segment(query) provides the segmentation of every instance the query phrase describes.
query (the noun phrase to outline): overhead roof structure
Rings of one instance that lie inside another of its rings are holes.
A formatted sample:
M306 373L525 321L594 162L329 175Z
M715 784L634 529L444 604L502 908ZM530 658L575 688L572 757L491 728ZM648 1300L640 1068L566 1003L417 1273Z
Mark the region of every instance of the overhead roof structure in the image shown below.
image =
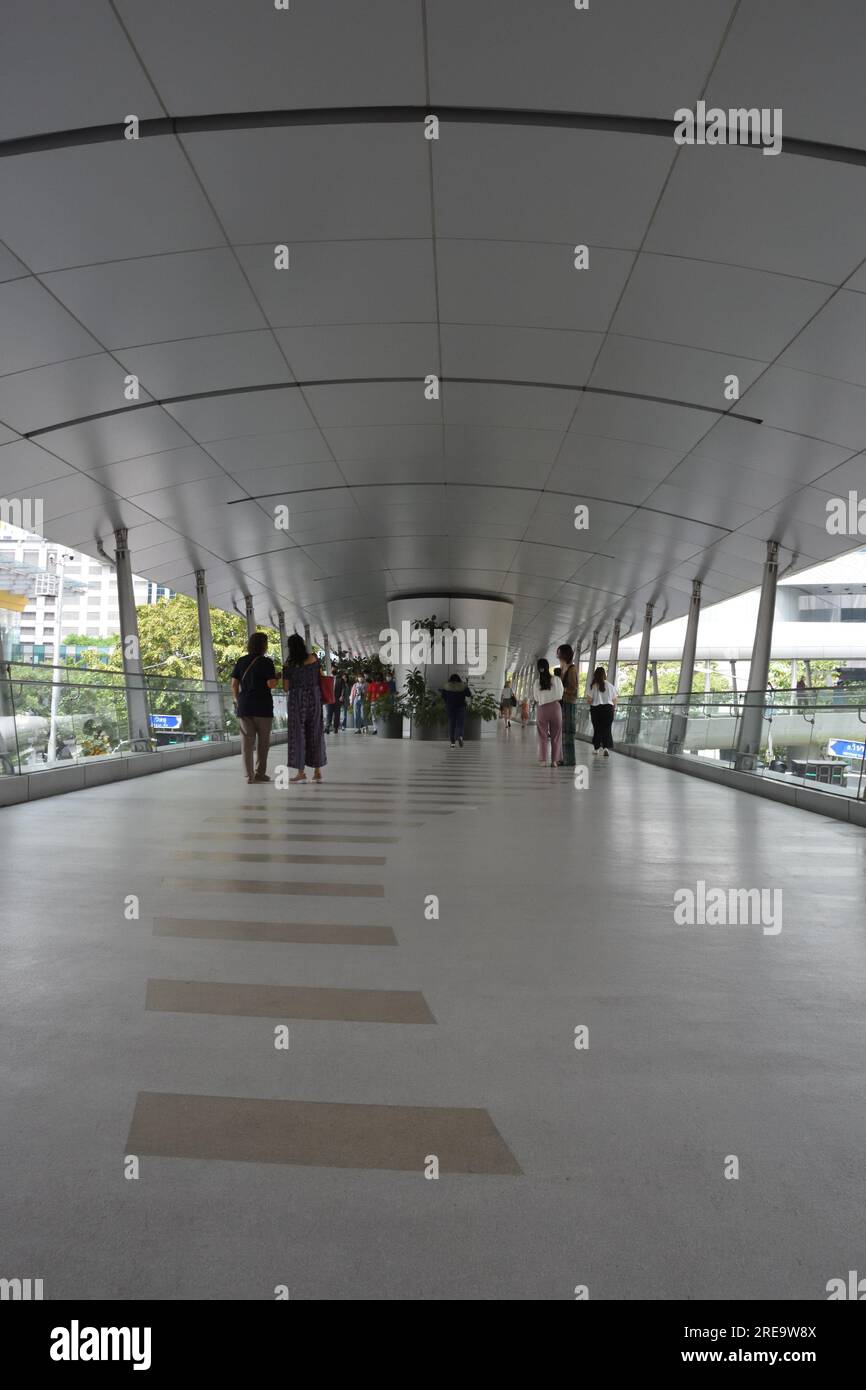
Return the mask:
M653 599L658 621L684 613L695 576L709 604L758 584L768 538L778 540L789 573L851 548L863 538L827 534L827 499L866 485L866 27L861 0L605 0L578 11L568 0L309 0L281 10L266 0L4 0L0 68L0 496L41 496L48 536L91 553L126 526L135 571L190 595L204 567L212 603L231 609L251 593L261 623L278 610L353 647L375 644L391 596L459 592L511 598L515 659L621 620L627 633ZM782 108L784 149L676 144L674 112L703 100L716 107ZM289 506L289 530L274 527L275 506ZM124 380L140 378L139 400L124 398ZM589 506L589 529L575 529L577 505ZM575 269L575 246L588 246L589 268ZM730 374L740 379L739 400L724 397ZM438 116L438 139L425 138L426 116ZM289 268L275 269L275 247L285 245Z

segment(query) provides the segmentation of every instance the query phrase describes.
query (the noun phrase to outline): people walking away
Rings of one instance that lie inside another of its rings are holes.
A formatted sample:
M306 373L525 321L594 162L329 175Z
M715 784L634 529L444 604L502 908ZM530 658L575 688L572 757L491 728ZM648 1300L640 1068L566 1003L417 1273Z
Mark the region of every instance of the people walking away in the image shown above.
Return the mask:
M616 688L608 681L605 668L599 666L595 670L587 698L593 730L593 743L594 757L602 750L605 758L613 748L612 727L618 695Z
M287 693L287 764L297 769L296 775L289 779L291 783L306 782L306 767L312 767L314 772L313 781L322 782L321 769L327 762L327 756L324 731L321 673L318 658L307 650L303 637L295 633L289 637L286 663L283 671L284 687Z
M557 650L557 656L560 661L560 678L563 686L562 709L562 765L572 767L576 766L575 746L576 708L579 695L578 683L579 679L578 670L574 662L574 651L570 644L562 644Z
M472 693L467 683L457 674L452 674L441 689L446 708L448 721L450 745L453 749L457 742L462 749L464 742L466 703Z
M513 715L513 711L517 704L517 700L509 681L506 681L501 694L500 703L500 714L505 723L506 730L510 729Z
M354 733L359 734L366 732L365 721L365 705L367 693L367 685L363 675L357 675L350 694L350 703L354 718Z
M272 659L267 655L268 637L264 631L256 631L249 636L247 655L239 659L231 674L231 687L242 738L243 764L247 783L268 782L267 763L274 712L272 690L278 683L276 670Z
M536 702L536 716L539 763L547 766L548 741L551 749L551 767L560 763L562 752L562 708L560 703L563 693L562 681L551 672L546 658L539 658L537 662L537 677L533 687L533 695Z
M341 727L344 732L347 728L348 719L350 708L350 699L352 682L347 674L344 674L341 702Z
M343 692L346 680L342 672L338 672L334 678L334 701L327 706L327 718L325 730L326 734L333 732L337 734L340 730L340 721L343 702Z

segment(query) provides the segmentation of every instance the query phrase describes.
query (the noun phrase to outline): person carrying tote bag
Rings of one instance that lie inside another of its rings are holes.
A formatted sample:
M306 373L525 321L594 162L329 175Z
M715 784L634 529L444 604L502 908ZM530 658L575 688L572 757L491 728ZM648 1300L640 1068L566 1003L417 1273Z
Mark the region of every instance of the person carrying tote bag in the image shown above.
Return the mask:
M267 761L274 713L272 691L278 682L274 662L267 655L268 638L266 632L256 631L249 637L247 656L239 659L231 674L231 686L242 737L242 753L244 770L247 783L268 782Z

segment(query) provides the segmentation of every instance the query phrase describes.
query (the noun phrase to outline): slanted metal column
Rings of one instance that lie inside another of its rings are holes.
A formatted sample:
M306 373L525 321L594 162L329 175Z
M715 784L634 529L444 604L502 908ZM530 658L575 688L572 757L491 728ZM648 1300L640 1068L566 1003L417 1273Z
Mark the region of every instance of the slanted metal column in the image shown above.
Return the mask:
M332 664L328 632L323 632L323 645L325 654L324 659L325 673L328 677L332 675Z
M736 769L743 771L754 771L763 731L763 720L770 660L779 563L779 543L774 541L768 541L767 551L757 618L747 690L743 696L735 762Z
M309 623L306 620L303 624L303 631L304 639L307 650L311 652L312 646L310 627Z
M245 595L245 614L248 637L252 636L257 629L254 607L254 601L251 595Z
M592 636L585 689L585 697L588 697L593 674L597 663L597 654L599 642L599 629L594 629Z
M142 751L151 751L149 709L143 669L140 656L140 647L127 527L115 529L115 566L122 651L125 681L130 740L141 743Z
M659 696L658 669L658 664L656 660L651 663L651 669L653 692L655 696Z
M618 660L618 651L620 639L620 632L621 624L619 619L614 621L610 646L607 676L608 680L611 684L615 684Z
M287 643L288 639L287 632L285 614L281 609L277 614L281 657L281 662L284 667L287 659Z
M207 713L208 732L212 735L222 736L225 731L225 714L221 692L218 682L205 570L197 568L195 575L202 675L205 695L204 706Z
M649 657L650 642L654 611L654 603L648 602L645 608L645 614L632 699L634 702L630 708L627 722L626 737L627 741L634 741L638 736L641 719L641 708L639 702L645 694Z
M668 752L674 754L681 752L684 745L688 718L687 709L691 697L701 602L701 580L695 579L693 583L676 695L673 702L674 706L684 706L687 712L681 713L676 710L672 712L669 735Z

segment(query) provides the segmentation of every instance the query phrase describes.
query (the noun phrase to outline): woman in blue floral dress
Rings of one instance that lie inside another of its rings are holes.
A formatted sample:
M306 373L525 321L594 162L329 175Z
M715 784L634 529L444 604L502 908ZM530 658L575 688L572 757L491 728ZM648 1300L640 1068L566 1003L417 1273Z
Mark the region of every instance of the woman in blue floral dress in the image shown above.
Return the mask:
M287 764L297 769L297 775L288 780L294 783L307 781L305 767L314 768L313 781L322 782L321 769L327 762L326 742L324 734L323 709L318 658L308 652L303 638L296 633L288 638L287 658L283 672L283 682L287 695L288 746Z

